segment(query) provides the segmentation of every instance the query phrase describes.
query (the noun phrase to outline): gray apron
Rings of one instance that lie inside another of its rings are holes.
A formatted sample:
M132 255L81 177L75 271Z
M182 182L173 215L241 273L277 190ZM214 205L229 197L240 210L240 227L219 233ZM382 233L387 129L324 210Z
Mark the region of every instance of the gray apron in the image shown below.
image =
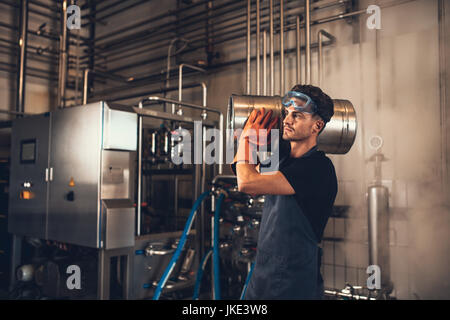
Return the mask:
M323 291L323 282L320 272L322 250L318 245L318 240L309 221L298 204L294 195L266 195L260 229L256 259L254 269L246 293L245 300L265 299L269 300L280 299L288 300L293 299L322 299ZM317 149L313 148L302 157L308 156Z

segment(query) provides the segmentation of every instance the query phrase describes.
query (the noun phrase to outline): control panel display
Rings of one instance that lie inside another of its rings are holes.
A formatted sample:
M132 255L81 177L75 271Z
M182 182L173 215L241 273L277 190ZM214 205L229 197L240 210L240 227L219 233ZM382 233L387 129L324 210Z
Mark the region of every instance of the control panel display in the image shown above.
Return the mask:
M36 159L36 141L37 140L34 139L30 140L25 140L21 141L20 158L20 162L23 163L35 163Z

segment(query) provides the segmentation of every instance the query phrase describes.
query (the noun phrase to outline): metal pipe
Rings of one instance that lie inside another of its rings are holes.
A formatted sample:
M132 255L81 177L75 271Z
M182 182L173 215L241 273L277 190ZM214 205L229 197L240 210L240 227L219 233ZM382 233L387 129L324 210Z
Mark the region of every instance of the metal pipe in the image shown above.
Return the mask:
M194 104L160 97L156 96L151 96L147 98L147 99L151 101L159 101L171 103L181 105L195 109L199 110L203 110L213 112L219 114L219 132L223 133L224 123L224 117L222 112L218 110L220 108L212 109L207 107L201 106ZM221 133L219 140L219 173L220 175L223 171L223 134L222 134Z
M19 46L20 50L18 62L17 92L16 101L16 112L24 112L25 106L25 89L26 71L25 73L27 56L26 57L27 41L28 17L28 0L21 0L21 10L20 29Z
M205 69L192 65L183 63L179 65L179 83L178 100L181 101L182 101L182 86L183 72L183 68L186 67L195 70L205 73L206 73L206 70ZM177 113L181 115L182 111L181 107L180 106L177 112ZM175 113L174 106L173 104L172 107L172 113Z
M168 88L167 89L158 87L153 90L149 90L138 93L122 95L117 97L111 98L111 95L124 90L129 90L130 86L123 86L106 89L100 92L97 92L96 97L101 100L101 99L105 99L109 101L113 101L124 100L131 98L141 97L160 93L166 91L171 91L178 90L178 84L177 86ZM132 83L142 82L142 85L146 85L158 83L160 82L161 76L159 72L152 75L144 77L141 79L137 79ZM230 61L214 65L209 68L209 70L213 70L223 68L232 65L241 64L245 64L246 60L245 57L241 59L237 59ZM295 53L295 47L290 49L286 49L285 52L287 54ZM190 84L184 85L184 88L188 87L191 88L199 85L198 83L196 84ZM319 46L315 43L311 45L312 50ZM329 45L328 41L324 41L324 46ZM144 83L143 79L150 79ZM275 52L275 55L279 55L279 52ZM300 49L303 51L305 47L304 46Z
M284 14L283 1L285 0L280 0L280 79L280 95L284 95L285 87L285 83L284 64Z
M20 112L7 110L0 109L0 113L15 115L34 115L31 113Z
M138 114L138 168L138 172L137 176L138 180L137 193L137 226L136 235L140 237L141 231L141 213L142 199L141 195L142 191L142 135L143 123L142 116ZM139 109L143 109L143 101L139 101Z
M205 82L201 82L202 90L203 94L202 98L203 106L206 107L207 107L207 86Z
M260 53L261 42L260 29L260 1L256 0L256 81L257 79L256 84L257 88L256 89L257 95L260 95L261 83L261 76Z
M205 20L200 15L200 19L187 22L186 18L193 17L199 18L199 13L184 18L183 23L183 29L181 34L172 21L154 27L148 32L143 33L139 32L126 37L125 37L128 41L125 45L128 47L132 45L141 48L147 44L142 45L143 40L151 38L152 42L150 43L160 43L158 42L173 37L169 34L176 32L179 36L184 35L190 39L193 37L186 35L200 29L202 35L204 35L203 26L187 31L186 27L191 25L195 26L198 21L200 23ZM240 18L245 17L246 12L240 9L245 9L246 3L232 1L231 5L238 4L238 7L229 9L230 5L226 6L228 10L221 11L215 10L219 7L225 7L224 5L216 7L213 15L207 18L214 19L215 25L229 21L235 21ZM103 49L108 50L108 58L115 53L110 52L113 50L121 49L125 46L116 47L117 41L115 41L110 43L116 46L114 49L110 47L106 48L109 44L104 44L101 49L100 47L90 47L95 50L95 55L100 55ZM299 14L304 12L304 9L297 6L293 9L285 10L285 15L294 17ZM316 4L312 4L312 8L317 9L321 9L333 6L346 4L345 2L337 1L326 5ZM227 13L232 13L236 11L241 12L240 14L230 17ZM226 16L227 18L222 21L217 21L222 17ZM155 35L158 35L162 37L155 39ZM126 51L120 51L128 53L130 49L126 49ZM239 24L245 23L245 18L244 21L239 22ZM82 59L86 58L88 56L83 56ZM288 3L292 3L294 1L288 1ZM251 13L256 12L254 9ZM160 44L157 48L161 48ZM125 58L129 58L127 54ZM269 9L267 7L263 9Z
M67 0L63 0L62 6L61 27L62 27L60 39L60 47L59 66L58 94L57 99L57 103L58 107L65 107L65 90L66 84L67 62L67 4Z
M306 17L305 26L306 52L306 59L305 63L306 71L306 75L305 73L306 78L305 80L306 84L311 84L311 41L310 20L310 0L305 0L305 5Z
M84 70L83 85L83 105L85 105L87 104L88 94L88 84L90 69L89 70L88 68Z
M323 62L322 43L322 34L319 30L317 39L318 43L318 86L321 87L322 83L322 66Z
M126 65L121 66L111 70L112 72L116 72L128 69L134 67L141 66L144 64L154 63L161 60L166 58L166 55L161 56L145 60L139 61L134 62ZM198 49L204 48L204 43L205 39L203 38L194 41L191 39L190 43L191 45L189 49L184 52L187 53L193 52ZM237 39L241 37L241 36L245 36L245 32L226 38L218 40L213 43L215 45L231 40ZM221 36L230 35L230 34L240 32L241 28L236 29L232 30L219 35ZM293 25L289 25L285 26L285 30L292 26L295 30L295 22ZM199 46L194 46L193 43L199 43ZM217 33L216 38L220 37Z
M267 33L265 29L263 32L263 95L267 96Z
M269 3L270 9L270 37L270 95L273 96L274 94L274 36L273 15L273 0L270 0L270 5Z
M322 29L318 31L318 35L317 39L318 45L318 83L320 88L322 85L323 74L322 76L323 69L323 36L327 37L333 44L336 40L336 38L325 30Z
M300 23L300 18L298 15L296 18L296 56L297 60L296 64L297 68L296 76L297 84L301 84L301 50L300 52L301 42Z
M247 53L247 59L246 80L247 88L246 92L247 94L251 94L251 73L250 75L251 69L251 0L247 0L247 43L246 47Z

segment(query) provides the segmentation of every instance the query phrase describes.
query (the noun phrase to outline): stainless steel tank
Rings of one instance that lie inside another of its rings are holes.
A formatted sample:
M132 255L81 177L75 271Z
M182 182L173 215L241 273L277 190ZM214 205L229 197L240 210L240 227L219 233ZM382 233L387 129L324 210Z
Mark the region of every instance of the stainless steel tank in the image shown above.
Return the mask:
M333 100L334 104L334 115L318 138L318 146L320 150L330 154L345 154L350 150L355 140L357 129L357 122L355 109L350 101L346 100ZM229 101L227 119L227 128L232 130L242 128L246 120L254 108L258 109L264 107L267 111L272 109L274 116L280 116L281 120L282 100L281 96L261 96L239 95L232 95Z
M369 265L376 265L380 267L381 273L381 287L388 291L392 290L392 284L390 280L390 258L389 235L389 189L380 185L375 185L368 188L368 233L369 255Z

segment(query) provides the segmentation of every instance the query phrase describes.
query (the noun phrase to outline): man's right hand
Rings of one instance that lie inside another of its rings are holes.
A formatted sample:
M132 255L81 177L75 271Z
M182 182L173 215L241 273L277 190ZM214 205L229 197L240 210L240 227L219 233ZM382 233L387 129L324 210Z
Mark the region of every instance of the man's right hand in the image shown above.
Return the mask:
M243 142L243 139L247 139L251 144L259 146L266 145L270 136L270 131L278 125L279 119L277 116L272 119L273 112L274 111L270 110L266 113L264 108L259 109L261 110L254 109L247 120L242 133L240 137L240 142Z

